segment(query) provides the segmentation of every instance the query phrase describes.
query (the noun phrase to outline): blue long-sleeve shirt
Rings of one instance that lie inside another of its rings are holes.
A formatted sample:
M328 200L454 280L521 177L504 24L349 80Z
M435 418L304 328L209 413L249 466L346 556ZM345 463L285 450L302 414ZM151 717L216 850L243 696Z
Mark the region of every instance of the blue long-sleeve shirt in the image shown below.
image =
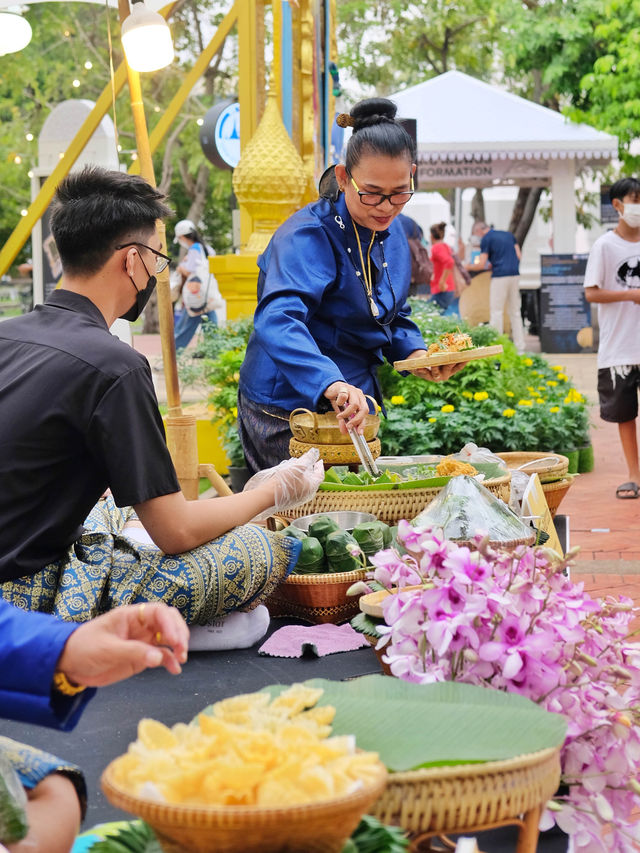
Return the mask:
M362 267L353 223L341 193L334 207L325 199L315 201L294 214L277 230L264 253L259 257L258 304L254 319L254 329L240 373L239 389L250 400L291 410L300 407L316 410L326 388L335 381L345 381L358 387L381 402L376 369L386 359L391 362L406 358L412 351L426 347L420 331L409 317L410 309L407 303L411 268L408 244L401 225L393 220L388 230L376 233L371 255L374 300L380 311L381 326L372 316L362 277L355 274ZM365 264L372 233L357 225Z
M57 663L68 637L78 628L78 624L63 622L48 614L21 611L0 599L0 717L68 730L74 727L86 704L95 693L95 688L90 688L69 698L52 690L52 680Z

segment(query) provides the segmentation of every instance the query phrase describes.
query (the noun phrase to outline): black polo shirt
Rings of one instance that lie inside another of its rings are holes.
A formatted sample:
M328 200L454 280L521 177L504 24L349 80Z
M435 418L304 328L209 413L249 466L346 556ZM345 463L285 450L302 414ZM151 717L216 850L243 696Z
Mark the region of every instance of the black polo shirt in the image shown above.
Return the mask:
M0 322L0 581L33 574L60 557L82 532L82 523L105 489L109 486L118 506L128 506L180 490L166 443L149 365L143 356L111 334L100 311L88 298L66 290L57 290L29 314Z

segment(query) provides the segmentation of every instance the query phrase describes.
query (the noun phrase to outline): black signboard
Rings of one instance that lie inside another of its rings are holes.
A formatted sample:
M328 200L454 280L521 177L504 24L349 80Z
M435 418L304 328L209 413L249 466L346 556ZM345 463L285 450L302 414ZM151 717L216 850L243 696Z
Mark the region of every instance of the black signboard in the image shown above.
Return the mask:
M591 311L585 297L583 284L588 254L553 254L541 256L540 321L540 339L542 352L551 353L580 353L588 349L579 342L590 342L590 336L584 332L591 326Z

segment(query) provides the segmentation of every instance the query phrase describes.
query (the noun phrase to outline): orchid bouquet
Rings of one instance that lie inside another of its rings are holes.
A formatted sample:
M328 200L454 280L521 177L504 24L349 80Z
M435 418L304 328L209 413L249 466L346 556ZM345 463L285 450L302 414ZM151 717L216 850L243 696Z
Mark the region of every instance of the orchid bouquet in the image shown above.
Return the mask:
M521 547L510 553L494 551L480 535L475 539L476 551L444 539L435 528L414 527L403 521L398 528L398 540L406 553L391 548L371 557L373 580L396 593L385 598L383 606L384 624L377 627L381 638L378 644L395 677L418 683L453 680L519 693L568 719L568 734L561 753L562 781L560 792L547 806L540 828L549 828L555 823L573 838L574 849L583 853L629 853L639 849L640 825L633 813L640 805L639 763L640 759L640 645L629 640L629 626L635 612L630 598L593 600L579 584L570 581L565 571L575 553L564 559L543 548ZM408 585L419 585L418 589L402 591Z

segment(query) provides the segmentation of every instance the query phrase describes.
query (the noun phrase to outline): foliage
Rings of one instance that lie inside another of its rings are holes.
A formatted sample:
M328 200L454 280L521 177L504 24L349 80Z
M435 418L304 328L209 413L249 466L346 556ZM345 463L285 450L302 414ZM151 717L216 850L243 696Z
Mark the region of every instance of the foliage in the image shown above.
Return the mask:
M495 358L472 361L460 372L444 383L427 382L412 375L402 376L387 366L381 372L387 418L382 420L380 435L385 455L414 455L458 452L465 443L472 441L497 452L510 450L551 451L573 450L589 443L588 411L584 397L577 392L559 365L551 366L541 355L519 356L511 342L487 326L471 328L461 320L432 313L428 305L415 305L412 315L428 343L445 331L459 330L469 333L477 346L500 342L505 353Z
M371 557L376 581L397 592L384 600L378 648L386 647L385 659L395 676L416 683L456 681L517 693L566 718L569 730L561 753L562 779L568 793L555 796L542 820L544 829L556 823L572 837L575 850L585 853L631 853L640 837L635 813L640 805L640 784L635 780L640 750L640 644L630 641L630 624L635 612L630 598L595 600L585 593L582 584L573 584L564 571L575 554L568 554L566 562L547 550L522 547L511 553L493 551L479 535L474 552L442 539L438 531L399 522L398 539L407 553L388 550ZM424 588L405 592L400 587L422 583Z

